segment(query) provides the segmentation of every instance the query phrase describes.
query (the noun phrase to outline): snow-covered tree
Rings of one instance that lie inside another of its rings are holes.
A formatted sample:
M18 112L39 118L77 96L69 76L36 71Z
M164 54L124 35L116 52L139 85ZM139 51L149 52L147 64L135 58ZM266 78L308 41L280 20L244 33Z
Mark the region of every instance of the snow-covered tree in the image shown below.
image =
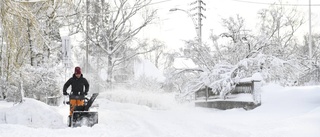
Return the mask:
M50 67L36 67L26 66L25 65L23 73L22 71L22 77L25 97L34 98L38 100L44 101L48 97L56 97L60 96L61 92L61 87L58 86L59 74L58 72L57 74L57 68L53 67L49 68Z
M297 31L305 21L304 20L304 16L301 15L301 12L298 11L296 7L286 7L277 5L273 5L268 9L263 9L259 11L258 15L261 20L260 25L259 35L257 36L257 40L254 45L256 50L263 50L263 53L267 54L271 54L280 58L285 59L292 58L290 57L294 56L297 49L297 40L296 35Z
M197 40L190 40L185 42L186 44L184 48L179 50L184 53L183 54L183 55L185 58L189 58L193 60L201 69L205 69L209 71L211 70L212 66L214 66L216 62L217 61L213 58L211 49L208 45L204 44L200 45Z
M151 60L149 61L151 62L159 69L165 68L164 67L161 62L162 59L163 61L163 55L165 51L164 51L166 47L163 41L161 41L157 39L154 39L149 42L145 44L147 44L150 45L145 47L146 48L145 50L151 49L155 49L153 51L146 53L143 55L145 59Z
M21 88L26 88L30 86L35 89L43 88L43 84L47 84L45 79L52 79L58 78L47 75L48 72L38 70L42 69L46 70L57 69L51 71L59 71L57 67L52 67L57 65L59 62L58 54L60 53L60 43L61 39L59 33L59 29L62 25L63 19L72 16L61 11L67 9L70 1L46 1L24 2L19 2L8 0L0 0L0 13L1 27L3 39L1 46L2 56L1 61L3 61L1 68L4 73L1 74L5 83L2 92L9 96L14 94L9 92L15 92L15 90L19 88L19 92L24 90ZM47 89L48 94L55 94L57 88L57 83L53 80L51 85L55 85L55 90ZM27 65L33 72L38 72L39 76L32 73L23 73ZM32 91L28 89L26 95L32 94L38 97L38 90ZM32 84L22 80L28 79L29 78L35 78L28 81L37 81L37 84ZM53 63L50 65L45 65L49 63ZM37 97L37 99L43 100L42 99Z
M97 55L97 53L101 53L101 55L107 57L107 59L104 64L107 69L107 83L111 83L115 67L120 65L137 55L152 51L154 49L143 50L140 45L135 44L133 39L140 31L142 29L152 21L155 15L155 11L145 10L151 1L149 0L136 0L132 1L124 0L116 1L108 3L103 0L96 1L91 1L86 3L90 6L87 7L88 14L85 16L86 22L82 22L82 29L86 36L85 40L90 46L90 51L92 55Z
M212 45L200 45L193 41L187 42L186 46L185 55L193 60L199 67L199 69L195 69L190 73L190 71L181 71L184 72L188 72L188 74L195 74L193 77L187 77L189 79L183 87L181 96L183 97L189 95L206 86L211 88L214 93L221 95L222 98L235 88L240 79L250 77L256 73L260 73L263 78L264 82L275 82L284 85L289 81L293 81L298 80L299 75L301 72L300 68L301 64L297 54L299 50L296 38L296 33L305 20L300 16L300 12L295 9L297 8L285 8L281 6L272 5L269 9L262 9L258 14L261 20L259 23L260 28L256 30L250 30L246 29L244 19L237 14L236 18L231 17L226 19L222 19L223 25L226 29L226 32L218 36L214 35L211 35Z

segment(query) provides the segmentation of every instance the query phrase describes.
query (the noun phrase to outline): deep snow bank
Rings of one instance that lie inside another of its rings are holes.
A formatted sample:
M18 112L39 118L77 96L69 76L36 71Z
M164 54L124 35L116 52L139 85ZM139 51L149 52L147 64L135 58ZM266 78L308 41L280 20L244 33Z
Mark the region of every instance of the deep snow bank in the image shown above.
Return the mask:
M38 101L34 99L26 98L24 98L24 101L11 107L0 109L0 124L17 124L29 126L34 127L58 128L65 127L65 124L63 124L62 117L57 111L56 109L42 102Z
M282 114L280 113L295 114L307 113L309 112L316 108L320 107L320 88L319 86L315 86L293 87L282 87L278 85L270 84L263 87L262 86L261 101L262 105L255 110L253 111L259 111Z

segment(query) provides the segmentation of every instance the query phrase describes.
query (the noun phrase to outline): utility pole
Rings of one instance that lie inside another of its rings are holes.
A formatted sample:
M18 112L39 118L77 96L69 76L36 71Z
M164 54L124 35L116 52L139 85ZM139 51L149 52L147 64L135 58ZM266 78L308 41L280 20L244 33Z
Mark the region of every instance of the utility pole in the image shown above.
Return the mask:
M312 39L311 24L311 0L309 0L309 42L308 40L309 44L309 57L311 68L312 66Z
M198 0L195 2L191 3L191 5L197 4L198 5L194 8L191 9L193 10L197 10L197 13L193 15L196 15L197 17L198 22L197 26L198 32L198 39L199 45L202 45L202 19L203 17L206 18L202 13L202 10L206 11L204 10L206 9L202 7L202 3L204 5L206 5L202 0Z
M4 40L3 38L4 34L2 29L0 29L1 31L0 30L1 34L1 75L0 79L1 77L0 81L2 82L2 85L0 85L0 97L3 99L5 99L4 94L4 82L5 84L4 75Z
M3 78L4 74L4 37L3 39L4 34L3 29L0 29L1 31L1 80Z
M89 20L88 16L89 14L89 10L90 0L86 0L86 13L87 11L86 20L86 52L85 67L85 72L87 75L89 71L88 70L89 66L88 68L89 64L88 57L89 43L88 39L89 35L88 32L89 34Z

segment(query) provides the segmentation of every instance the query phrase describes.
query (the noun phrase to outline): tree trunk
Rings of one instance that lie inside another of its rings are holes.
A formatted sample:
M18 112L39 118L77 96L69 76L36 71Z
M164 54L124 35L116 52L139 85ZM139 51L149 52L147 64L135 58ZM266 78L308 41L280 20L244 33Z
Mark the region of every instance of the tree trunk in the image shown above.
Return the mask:
M30 29L31 25L29 21L29 19L27 19L27 30L29 43L30 49L30 62L31 66L34 66L34 56L32 55L34 55L33 51L33 47L31 37L31 33L30 35L31 31Z
M107 84L108 88L112 88L112 80L113 71L112 67L113 69L112 64L112 55L108 55L108 59L107 70Z

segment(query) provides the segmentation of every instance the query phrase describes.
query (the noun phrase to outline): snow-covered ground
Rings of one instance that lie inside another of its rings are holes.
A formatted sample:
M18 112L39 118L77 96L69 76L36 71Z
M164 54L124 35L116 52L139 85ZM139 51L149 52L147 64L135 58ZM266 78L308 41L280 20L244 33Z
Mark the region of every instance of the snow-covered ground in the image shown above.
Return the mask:
M0 137L104 137L320 137L320 86L304 87L282 87L275 85L262 86L262 105L254 110L246 111L242 109L234 109L225 111L207 108L201 108L195 107L192 103L188 104L172 105L175 107L158 107L169 105L158 100L152 103L157 103L160 105L155 107L150 107L142 105L136 101L125 103L125 99L119 102L109 98L115 98L114 94L111 96L106 93L102 93L96 101L99 106L97 110L99 113L99 124L92 127L67 128L66 123L66 117L68 114L68 106L62 105L58 107L48 106L32 99L25 99L25 102L21 104L15 104L0 101ZM168 102L167 96L159 95L158 98L162 97L164 102ZM136 96L133 100L140 100ZM150 94L147 98L152 98ZM140 99L144 100L142 96Z

